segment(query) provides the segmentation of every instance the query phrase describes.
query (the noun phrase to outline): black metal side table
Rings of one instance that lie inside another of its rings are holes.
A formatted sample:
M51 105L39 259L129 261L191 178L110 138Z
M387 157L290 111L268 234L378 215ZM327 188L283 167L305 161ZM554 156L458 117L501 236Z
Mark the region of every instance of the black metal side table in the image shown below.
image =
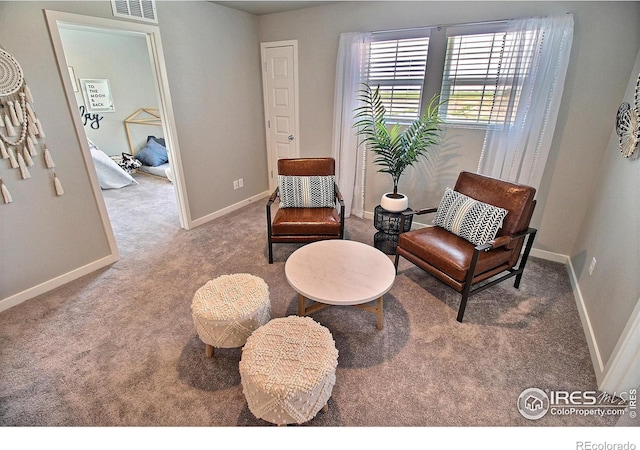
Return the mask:
M402 217L402 212L397 213L388 211L379 205L374 208L374 226L378 231L374 236L374 247L389 255L394 255L396 248L400 232L400 228ZM411 230L413 214L406 217L402 233ZM404 211L410 211L410 207L408 209Z

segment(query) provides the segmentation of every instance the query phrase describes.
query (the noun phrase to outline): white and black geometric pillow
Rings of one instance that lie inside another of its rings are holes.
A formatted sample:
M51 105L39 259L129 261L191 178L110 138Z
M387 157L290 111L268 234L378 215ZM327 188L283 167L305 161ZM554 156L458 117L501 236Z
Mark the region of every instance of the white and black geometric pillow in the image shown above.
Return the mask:
M434 225L442 227L476 245L483 245L495 238L495 236L508 212L507 210L484 203L447 188L438 208L437 214L433 221Z
M278 180L280 200L280 208L321 207L335 207L335 176L285 176L279 175Z
M111 155L110 158L124 170L128 173L132 175L132 174L136 173L137 169L142 166L141 162L131 155L127 153L123 153L120 155Z
M130 154L122 152L122 159L121 163L119 163L122 168L126 171L131 174L135 173L137 169L141 167L142 163L140 161Z

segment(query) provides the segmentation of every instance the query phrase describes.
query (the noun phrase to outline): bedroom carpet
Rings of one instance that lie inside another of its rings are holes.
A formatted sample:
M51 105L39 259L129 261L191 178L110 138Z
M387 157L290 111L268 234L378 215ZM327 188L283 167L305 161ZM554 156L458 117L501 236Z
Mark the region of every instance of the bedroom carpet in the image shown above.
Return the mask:
M0 313L0 426L258 426L271 425L254 417L246 405L238 371L241 349L217 349L213 358L207 360L193 325L190 307L194 292L207 281L222 274L249 273L263 278L269 286L273 318L296 314L296 293L285 280L284 263L297 245L275 244L274 265L266 263L265 199L190 231L180 230L173 188L166 180L137 174L140 184L104 193L122 257L117 263ZM520 291L505 283L471 298L462 325L455 320L459 296L404 260L393 287L385 297L383 331L376 330L374 315L356 308L331 307L311 316L332 332L339 354L336 382L327 413L320 412L308 425L349 427L428 426L614 426L616 417L546 416L534 422L521 416L515 405L523 389L596 390L596 380L565 266L533 258L524 274ZM371 221L350 217L346 224L346 238L372 244L374 229Z

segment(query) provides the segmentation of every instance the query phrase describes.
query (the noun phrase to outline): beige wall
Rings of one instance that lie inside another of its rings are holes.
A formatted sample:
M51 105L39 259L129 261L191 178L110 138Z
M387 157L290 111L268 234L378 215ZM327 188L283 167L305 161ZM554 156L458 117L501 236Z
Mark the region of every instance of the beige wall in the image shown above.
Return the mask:
M255 195L268 190L266 148L263 114L257 16L237 11L208 2L189 2L157 2L158 13L180 147L192 219L196 220ZM244 188L233 191L233 180L244 179Z
M1 2L0 7L0 45L17 59L22 68L34 98L34 106L46 134L46 142L56 162L56 172L64 186L65 195L56 198L49 172L43 168L41 160L31 171L32 179L20 180L16 170L8 168L6 161L0 161L0 175L10 188L14 202L8 205L0 204L0 299L4 299L110 255L107 238L99 217L98 206L94 197L72 121L72 114L76 114L77 108L69 109L60 78L43 12L44 8L55 8L57 4L45 2ZM95 15L105 14L107 5L97 3L92 9Z
M618 99L623 91L640 43L639 13L640 3L634 2L425 2L345 2L260 17L260 41L297 39L299 43L300 77L300 143L302 156L330 155L331 151L331 136L335 66L340 32L384 30L455 23L462 23L573 12L575 16L574 44L561 108L545 176L538 194L539 201L533 224L540 228L534 248L566 255L570 254L593 191L593 178L610 133L611 117L615 117ZM448 129L439 157L432 162L409 170L400 181L400 189L408 194L413 207L436 206L445 186L451 186L460 170L476 170L483 136L477 130ZM382 194L390 188L391 183L387 175L375 173L376 168L369 166L365 210L372 211Z
M84 129L86 134L99 148L109 155L119 155L123 152L131 153L123 121L139 108L158 108L158 92L152 69L146 38L143 34L128 34L73 28L60 28L60 35L63 43L65 56L69 65L73 67L78 88L76 99L78 105L86 105L82 87L78 79L108 79L115 108L114 112L93 112L86 110L86 114L96 114L101 118L97 129L91 126L92 121L88 119ZM147 135L163 136L162 127L137 125L129 125L135 151L139 150L145 145Z
M157 3L159 22L192 220L196 220L268 190L262 105L258 17L206 2L167 2ZM0 164L0 175L11 190L15 202L0 206L0 311L4 301L40 285L107 258L111 255L108 238L99 217L99 203L94 197L73 122L78 107L68 106L44 15L44 9L114 19L110 1L48 2L0 2L0 45L15 56L22 66L35 100L35 107L47 134L47 143L57 163L56 171L65 186L65 196L56 197L47 170L33 169L31 180L21 181L16 171ZM234 191L232 180L244 177L244 189Z
M605 153L596 162L599 169L592 181L595 193L591 200L572 253L571 260L578 279L586 309L596 337L598 349L605 365L609 360L620 335L640 298L640 186L640 149L628 160L621 156L617 136L612 126L615 122L610 120L611 131ZM626 91L615 99L617 103L628 102L633 106L635 86L640 74L640 53L638 53L633 70L628 73L628 83ZM591 276L588 271L592 258L596 258L596 265Z

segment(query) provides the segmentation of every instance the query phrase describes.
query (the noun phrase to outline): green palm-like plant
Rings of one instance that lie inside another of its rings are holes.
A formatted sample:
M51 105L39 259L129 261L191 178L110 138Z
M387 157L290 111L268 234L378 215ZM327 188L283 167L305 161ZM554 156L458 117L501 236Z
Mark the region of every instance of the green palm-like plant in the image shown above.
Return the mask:
M388 173L393 179L393 197L398 198L398 183L401 176L407 167L412 166L421 157L426 157L430 149L441 142L441 134L444 121L438 114L438 109L441 104L437 95L431 99L426 110L422 116L415 120L404 130L398 122L389 128L386 122L386 111L379 90L379 86L374 90L367 84L363 82L363 88L359 91L359 99L364 105L355 109L355 115L357 135L364 136L363 142L376 156L374 163L382 166L377 172Z

